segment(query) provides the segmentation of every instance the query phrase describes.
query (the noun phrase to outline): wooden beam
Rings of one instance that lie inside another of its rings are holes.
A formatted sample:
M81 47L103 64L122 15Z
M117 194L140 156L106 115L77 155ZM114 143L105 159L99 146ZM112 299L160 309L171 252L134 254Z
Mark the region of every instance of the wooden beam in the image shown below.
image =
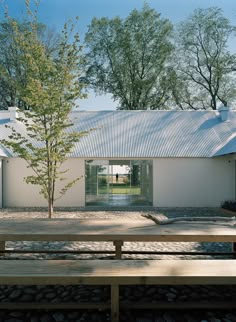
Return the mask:
M119 322L119 285L115 284L112 284L111 287L111 322Z
M1 253L0 251L0 256L3 256L4 255L3 251L5 250L5 241L0 241L0 249Z
M185 302L163 302L159 301L161 302L135 302L137 303L131 302L121 302L120 305L120 309L141 310L145 309L152 310L160 310L164 309L169 310L187 310L185 309L194 310L199 310L212 309L216 310L235 309L236 305L235 301L225 302L214 301L210 302L191 302L193 301Z
M232 244L232 253L234 258L236 258L236 244L234 241Z
M69 310L73 309L78 310L76 309L86 310L97 309L102 310L106 310L110 309L110 305L111 304L102 302L94 303L89 302L77 303L68 302L49 303L41 302L43 303L35 302L4 302L0 303L0 309L3 310L42 310L40 309L49 310L56 310L54 309L63 310Z
M189 310L195 310L216 309L220 310L231 309L235 309L236 303L232 301L230 302L219 302L217 301L204 303L198 302L154 302L150 303L142 302L135 303L126 301L128 302L120 302L119 306L121 310L129 309L132 310L141 310L145 309L156 310L164 309L169 310L186 310L186 304ZM0 310L50 310L60 309L61 310L69 310L73 309L84 310L90 310L94 309L103 310L107 310L111 307L109 303L100 302L96 303L85 302L83 303L62 302L54 303L50 303L20 302L2 302L0 305Z
M121 259L122 255L122 247L124 243L123 241L119 240L115 240L113 243L113 244L115 247L115 259Z
M44 250L40 249L28 250L20 250L12 248L8 248L7 250L0 251L0 254L4 253L7 254L115 254L115 251L107 250L77 250L79 251L73 250ZM206 252L198 251L138 251L133 250L131 251L126 251L122 250L122 254L132 254L130 255L139 254L143 254L148 255L146 254L155 255L207 255L211 255L232 256L236 255L236 250L231 252L225 252L221 251L219 252L210 252L204 251Z

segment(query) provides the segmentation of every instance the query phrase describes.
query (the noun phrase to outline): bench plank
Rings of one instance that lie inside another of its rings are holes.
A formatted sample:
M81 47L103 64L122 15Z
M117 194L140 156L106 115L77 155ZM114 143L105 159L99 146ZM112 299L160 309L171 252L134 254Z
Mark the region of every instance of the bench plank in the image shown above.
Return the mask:
M123 285L146 284L161 284L159 285L171 284L236 284L236 260L0 260L0 284L5 285L12 285L16 284L29 285L53 285L57 284L64 285L74 285L78 284L97 285L110 285L114 284Z
M7 260L0 260L0 284L5 285L56 285L54 284L67 285L83 284L92 285L111 285L111 322L119 322L119 285L148 284L166 285L171 284L177 285L186 284L236 284L236 260ZM28 304L31 308L31 303L22 303L22 308ZM0 303L0 310L6 303ZM107 304L101 304L103 308ZM12 303L13 308L16 303ZM97 303L94 307L97 308ZM10 304L9 309L12 309Z
M211 223L201 222L192 224L188 223L179 223L166 226L159 226L149 220L142 217L142 219L133 221L123 218L115 221L106 219L67 219L63 218L59 219L24 219L18 220L14 219L14 225L12 219L1 219L0 234L0 240L5 241L111 241L120 240L124 242L128 241L151 242L232 242L236 242L236 231L234 225L222 223Z

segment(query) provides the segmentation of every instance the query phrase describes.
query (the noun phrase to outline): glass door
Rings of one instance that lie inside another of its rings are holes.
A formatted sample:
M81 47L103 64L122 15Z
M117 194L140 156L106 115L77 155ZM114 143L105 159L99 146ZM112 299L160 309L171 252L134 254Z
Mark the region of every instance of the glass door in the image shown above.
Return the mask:
M86 163L86 205L125 206L152 205L152 188L153 182L152 165L152 161L146 160L88 160Z
M86 204L96 205L97 204L103 204L101 203L107 204L109 199L109 161L105 160L88 160L90 161L86 161Z

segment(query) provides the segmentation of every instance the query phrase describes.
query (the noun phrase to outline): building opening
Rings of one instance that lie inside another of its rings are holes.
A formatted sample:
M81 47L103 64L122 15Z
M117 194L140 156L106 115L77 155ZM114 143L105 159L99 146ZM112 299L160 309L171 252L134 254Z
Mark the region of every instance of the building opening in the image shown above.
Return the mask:
M146 160L86 160L86 205L111 206L135 206L152 205L152 192L153 188L152 179L152 161Z

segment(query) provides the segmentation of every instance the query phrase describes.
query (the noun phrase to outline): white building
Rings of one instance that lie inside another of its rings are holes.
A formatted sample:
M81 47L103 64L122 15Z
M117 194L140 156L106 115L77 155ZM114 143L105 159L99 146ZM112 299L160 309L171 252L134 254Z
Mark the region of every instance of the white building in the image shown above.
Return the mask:
M79 176L83 176L56 204L56 206L71 207L82 207L92 205L124 206L131 205L148 205L158 207L218 207L226 200L236 200L236 111L226 111L120 111L72 112L71 117L74 124L73 130L81 131L94 129L77 144L65 164L65 169L69 169L68 178L73 179ZM25 183L24 178L31 173L24 161L14 156L2 146L0 146L0 207L31 207L46 206L46 202L38 192L37 187ZM11 124L18 131L24 131L22 124L16 120L16 111L12 107L9 111L0 111L0 139L9 137L9 129L5 129L5 124Z

